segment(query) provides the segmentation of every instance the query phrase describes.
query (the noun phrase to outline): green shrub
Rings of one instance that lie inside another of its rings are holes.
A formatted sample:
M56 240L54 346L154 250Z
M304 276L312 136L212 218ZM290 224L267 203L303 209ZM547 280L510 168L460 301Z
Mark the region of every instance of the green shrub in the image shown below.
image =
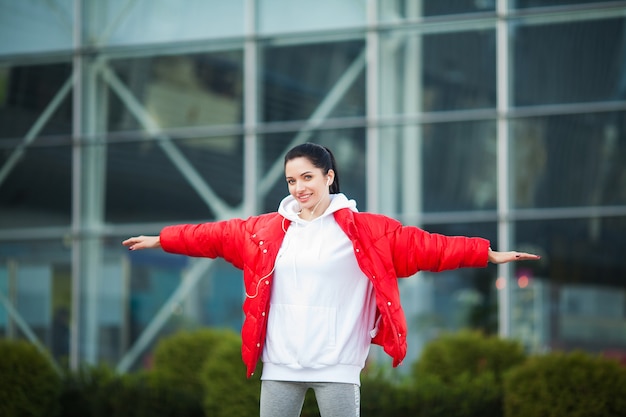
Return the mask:
M444 334L426 345L418 361L413 364L412 371L415 387L414 398L418 408L416 415L424 417L453 415L458 416L469 416L487 415L494 417L503 416L503 379L506 371L523 362L526 357L522 347L518 342L487 336L475 331L462 331L457 333Z
M172 383L171 374L164 374L157 370L143 371L127 374L119 375L106 365L101 365L90 367L84 367L75 372L68 371L63 383L63 390L60 401L61 407L61 417L204 417L202 407L195 395L184 386L179 386Z
M367 416L389 417L396 416L415 416L417 411L417 404L415 400L415 394L410 380L398 381L393 379L386 370L383 365L369 364L363 372L361 378L361 411L362 415Z
M493 373L488 371L472 377L469 373L464 373L454 378L449 382L444 382L439 376L424 374L415 381L410 394L411 402L406 407L414 411L409 415L417 417L445 417L449 416L462 417L488 416L493 417L503 416L502 399L502 388L496 381Z
M556 417L614 417L626 415L626 369L613 360L594 356L581 352L568 353L556 352L546 355L533 357L524 364L511 370L505 377L505 416L510 417L541 417L545 416Z
M61 399L62 417L205 417L203 402L205 396L203 380L203 367L208 358L223 357L222 345L227 345L236 350L237 356L235 363L243 366L240 356L240 338L231 330L203 329L192 331L183 331L161 339L155 348L153 369L121 375L117 374L105 365L94 367L86 367L76 372L68 372L64 380ZM232 369L232 360L220 359L224 361L215 365ZM224 387L237 394L237 387ZM240 377L245 381L245 370ZM255 409L258 415L258 400Z
M471 376L477 376L484 372L491 372L497 382L502 382L503 374L510 368L523 362L526 358L523 348L518 342L499 338L494 336L486 336L479 332L473 331L463 331L456 333L444 334L426 345L419 359L413 366L413 373L417 376L424 374L436 375L445 383L452 383L460 374L467 373Z
M171 386L175 387L180 396L188 402L189 411L194 414L186 414L192 416L199 415L197 410L201 410L204 416L206 397L204 379L205 373L204 368L206 361L218 355L224 355L223 345L229 346L232 350L238 352L233 364L228 362L229 358L223 363L218 363L213 366L223 366L233 371L234 364L244 366L241 357L241 339L236 333L228 329L205 328L191 331L182 331L160 340L154 351L154 371L158 373L160 380L168 381ZM236 371L240 377L241 368L237 367ZM229 389L226 383L223 388ZM242 377L245 379L245 370Z
M201 378L204 389L204 411L207 416L216 417L240 417L254 415L258 415L260 395L260 364L250 379L246 379L246 368L241 358L241 337L233 332L223 332L201 369Z
M1 339L0 344L0 415L15 417L36 417L40 416L51 417L56 416L58 412L58 399L61 387L61 378L45 355L40 352L35 346L25 341L20 341Z
M174 384L191 392L201 404L203 396L203 387L200 372L205 361L212 353L223 338L231 336L233 332L229 330L215 329L202 329L191 331L182 331L161 339L156 346L154 352L154 370L159 372Z
M75 371L67 370L63 376L62 385L62 390L60 398L61 417L110 417L112 413L111 399L116 397L112 392L118 378L112 369L105 365L91 366L86 365Z
M194 393L190 392L186 387L180 387L171 383L169 376L157 371L141 371L136 373L122 375L116 380L114 385L109 385L108 389L110 400L111 417L200 417L204 416L201 405L197 400Z

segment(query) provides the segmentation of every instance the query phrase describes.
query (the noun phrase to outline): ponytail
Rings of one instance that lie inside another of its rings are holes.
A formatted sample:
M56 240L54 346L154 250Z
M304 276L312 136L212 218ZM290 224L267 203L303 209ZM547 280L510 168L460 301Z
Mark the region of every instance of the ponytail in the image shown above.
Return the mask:
M336 194L340 193L340 186L338 172L336 165L336 161L334 156L330 149L326 147L323 148L328 152L330 158L331 164L331 168L333 171L335 175L334 174L334 179L332 183L329 188L330 194ZM325 172L328 173L328 170Z

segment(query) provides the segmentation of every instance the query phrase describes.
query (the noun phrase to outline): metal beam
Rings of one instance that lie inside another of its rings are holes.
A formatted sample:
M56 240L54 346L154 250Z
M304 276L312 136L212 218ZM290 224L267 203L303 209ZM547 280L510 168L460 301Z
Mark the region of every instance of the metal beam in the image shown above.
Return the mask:
M406 124L402 130L402 182L402 213L416 213L415 225L421 226L423 210L423 180L422 176L423 152L423 125ZM404 66L403 74L404 78L403 87L403 114L423 114L422 99L424 87L422 83L423 59L423 40L421 35L407 37L404 41L405 45L403 58ZM417 0L407 5L407 15L412 19L422 18L422 0Z
M83 273L83 258L82 243L79 239L82 223L82 206L81 202L82 196L80 172L83 163L80 146L75 140L72 149L72 224L71 279L72 291L70 331L70 367L75 370L79 368L81 355L80 347L81 328L79 319L82 305L81 292L83 287L81 280ZM83 130L83 56L79 53L75 53L73 59L73 72L72 76L73 84L72 133L74 139L81 137ZM83 0L74 0L73 47L75 51L81 50L83 41L83 25L82 21L83 9Z
M366 186L367 194L366 206L369 211L380 212L381 192L380 181L382 177L381 172L381 163L379 154L380 146L380 127L377 123L381 106L379 82L381 73L380 54L380 35L378 31L371 30L366 33L366 87L367 91L366 98L366 119L375 123L368 124L366 130L366 159L368 169L366 171ZM367 0L367 23L371 26L376 25L379 19L378 12L378 0Z
M257 213L259 195L257 190L258 166L257 128L259 109L258 58L258 46L253 36L256 32L256 0L246 0L244 6L246 39L244 45L244 87L243 91L244 97L244 182L243 213L247 216Z
M509 250L512 240L510 218L510 173L508 160L510 135L508 117L510 105L509 50L509 23L507 17L508 11L507 0L498 0L496 5L498 18L496 29L497 107L497 178L498 246L497 250L504 251ZM498 272L498 277L504 279L504 287L498 291L499 332L500 337L509 337L511 333L511 307L512 287L511 268L510 264L499 264L497 268Z

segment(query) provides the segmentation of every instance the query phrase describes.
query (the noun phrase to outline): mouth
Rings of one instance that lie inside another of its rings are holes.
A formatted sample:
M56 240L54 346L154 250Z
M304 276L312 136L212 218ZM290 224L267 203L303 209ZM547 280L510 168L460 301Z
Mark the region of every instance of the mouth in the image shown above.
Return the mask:
M309 200L312 195L313 194L303 194L301 195L297 195L297 197L298 201L303 202L305 202Z

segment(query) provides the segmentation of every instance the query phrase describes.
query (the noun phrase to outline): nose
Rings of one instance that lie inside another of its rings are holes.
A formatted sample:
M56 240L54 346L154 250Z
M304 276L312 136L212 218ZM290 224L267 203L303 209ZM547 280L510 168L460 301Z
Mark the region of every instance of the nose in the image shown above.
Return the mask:
M296 191L299 191L304 189L304 183L301 181L297 180L296 183L295 187Z

